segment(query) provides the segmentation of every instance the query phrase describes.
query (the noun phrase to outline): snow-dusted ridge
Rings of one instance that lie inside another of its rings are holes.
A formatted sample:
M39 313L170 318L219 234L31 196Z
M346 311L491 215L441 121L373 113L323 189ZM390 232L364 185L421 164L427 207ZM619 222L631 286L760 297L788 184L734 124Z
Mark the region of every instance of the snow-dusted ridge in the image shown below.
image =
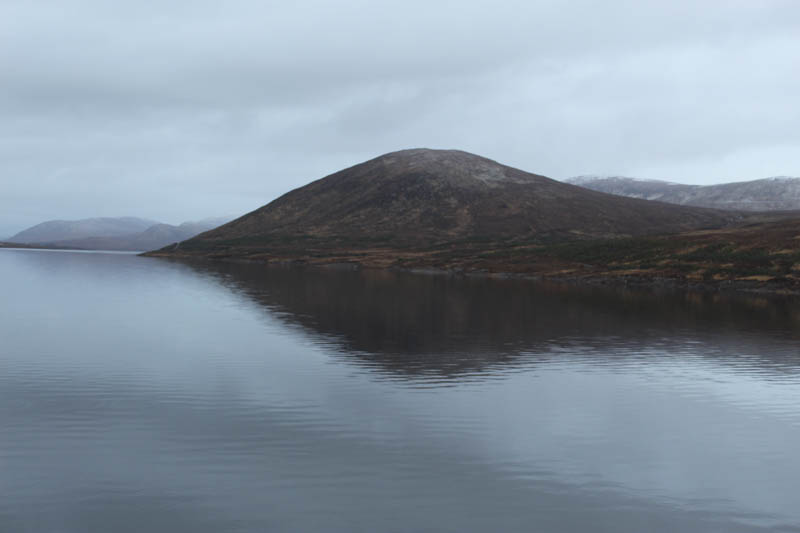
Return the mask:
M691 185L660 180L644 179L615 176L584 175L566 180L567 183L610 194L678 204L725 209L755 211L790 210L800 210L800 178L788 176L777 176L751 181L734 182L712 185Z

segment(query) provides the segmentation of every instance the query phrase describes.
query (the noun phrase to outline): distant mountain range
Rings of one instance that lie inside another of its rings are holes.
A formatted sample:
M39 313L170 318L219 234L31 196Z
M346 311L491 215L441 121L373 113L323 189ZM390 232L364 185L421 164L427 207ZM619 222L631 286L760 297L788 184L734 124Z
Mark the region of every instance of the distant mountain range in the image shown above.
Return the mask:
M107 237L125 236L142 232L159 223L155 221L134 217L117 217L115 218L93 218L78 220L54 220L43 222L22 231L6 240L10 242L21 243L52 243L60 241L73 240L102 236Z
M38 245L62 248L125 251L142 251L155 249L190 238L229 221L231 217L205 219L200 221L186 222L177 226L134 217L121 217L117 218L94 218L78 220L55 220L42 223L22 231L5 241L12 244Z
M642 180L633 178L616 176L580 176L566 180L566 182L593 190L628 197L659 201L682 205L734 210L759 211L800 210L800 178L788 177L775 177L751 181L702 186L683 184L657 180Z

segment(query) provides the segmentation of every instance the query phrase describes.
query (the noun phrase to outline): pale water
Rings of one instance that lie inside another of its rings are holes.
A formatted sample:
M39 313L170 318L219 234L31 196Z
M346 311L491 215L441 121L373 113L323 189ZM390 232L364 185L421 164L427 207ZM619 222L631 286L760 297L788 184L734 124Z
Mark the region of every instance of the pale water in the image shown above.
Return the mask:
M796 301L752 296L639 292L536 285L524 282L356 272L272 269L254 265L184 264L120 254L0 250L0 532L408 532L674 532L800 531L800 306Z

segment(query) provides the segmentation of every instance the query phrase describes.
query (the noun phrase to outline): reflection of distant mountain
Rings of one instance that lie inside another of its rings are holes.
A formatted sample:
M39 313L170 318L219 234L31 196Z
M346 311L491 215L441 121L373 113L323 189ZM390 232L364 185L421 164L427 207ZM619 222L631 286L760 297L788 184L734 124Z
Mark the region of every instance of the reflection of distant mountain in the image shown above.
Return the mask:
M383 271L343 271L281 268L225 263L194 263L192 268L209 274L267 308L281 319L324 336L343 346L342 355L379 370L406 376L456 377L493 367L513 365L521 353L533 358L537 352L553 356L553 348L576 342L599 350L619 342L625 354L658 346L668 351L682 343L698 341L713 347L707 357L759 356L764 368L799 368L800 360L794 350L762 353L765 340L773 337L778 342L790 342L800 337L800 306L793 300L718 294L637 292L584 287L543 285L523 281L414 275Z

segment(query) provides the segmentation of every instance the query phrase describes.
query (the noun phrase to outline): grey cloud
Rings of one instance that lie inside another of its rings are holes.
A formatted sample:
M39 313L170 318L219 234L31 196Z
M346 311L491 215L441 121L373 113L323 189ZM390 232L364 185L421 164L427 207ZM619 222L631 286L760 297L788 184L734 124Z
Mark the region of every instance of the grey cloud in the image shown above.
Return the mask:
M103 2L96 0L5 1L0 10L0 237L43 219L132 214L171 222L244 212L310 180L387 151L416 146L462 148L532 171L561 178L584 173L616 173L702 183L800 173L797 95L800 91L800 5L790 0L675 2L608 1L444 2L307 1L294 3L253 1Z

